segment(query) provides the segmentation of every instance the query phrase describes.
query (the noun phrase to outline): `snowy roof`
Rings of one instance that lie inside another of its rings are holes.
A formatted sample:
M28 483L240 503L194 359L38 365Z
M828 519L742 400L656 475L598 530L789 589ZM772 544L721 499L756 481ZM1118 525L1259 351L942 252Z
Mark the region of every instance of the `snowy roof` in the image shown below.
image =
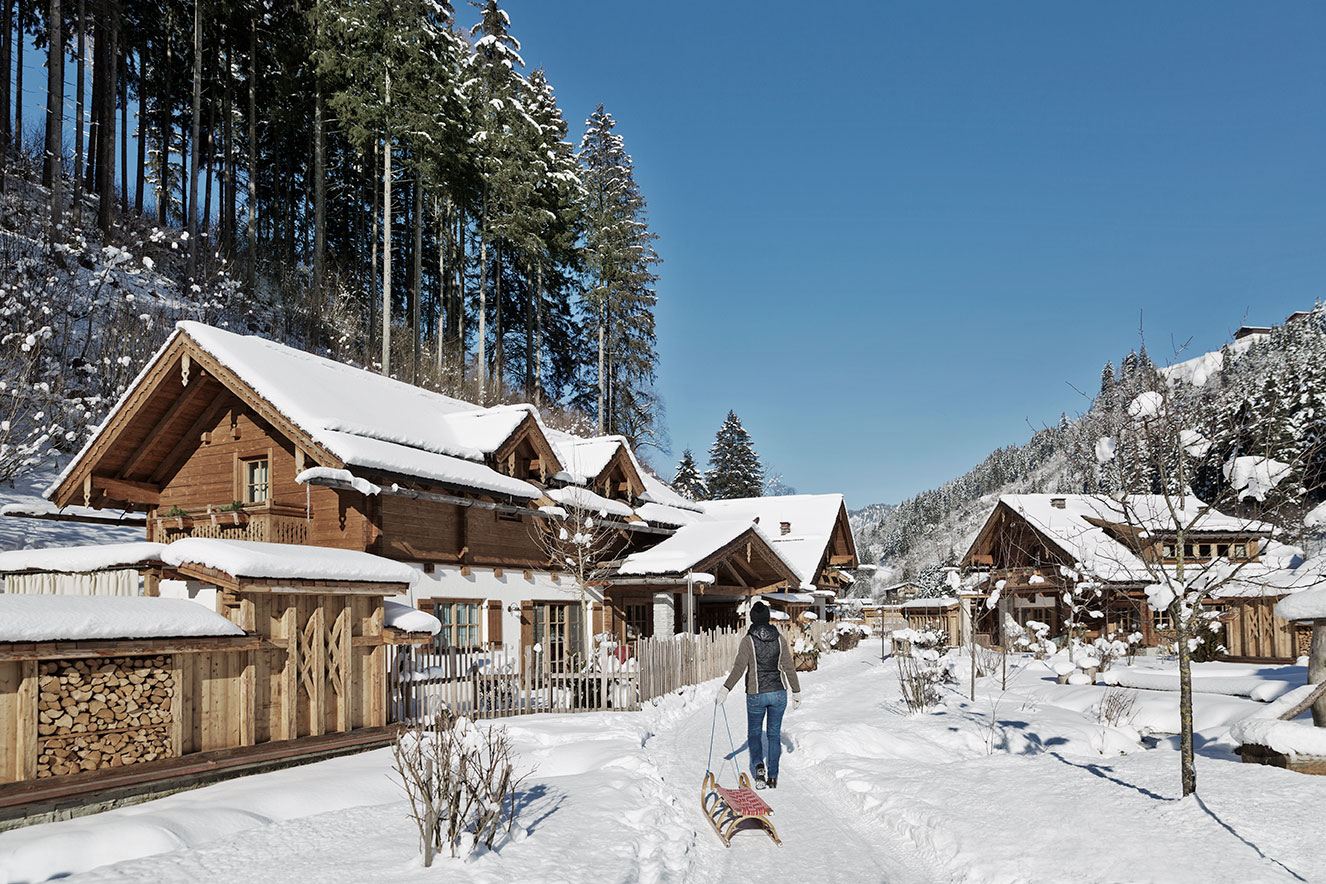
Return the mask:
M348 465L369 471L378 471L429 480L447 485L454 485L527 499L537 498L540 492L531 484L502 474L482 464L447 455L416 449L379 440L335 431L325 431L318 441Z
M770 600L793 604L804 604L808 605L814 603L814 598L811 593L793 592L773 592L759 595L760 600Z
M32 571L70 573L85 573L97 571L145 566L160 562L164 544L152 542L130 542L98 545L21 550L0 552L0 574Z
M588 438L581 438L565 432L550 432L549 438L563 466L562 472L558 474L561 479L580 485L591 482L604 471L619 449L630 447L622 436L607 436Z
M201 538L184 538L167 545L162 552L161 559L170 566L198 565L236 577L278 580L312 580L375 583L414 583L419 573L409 565L361 551L323 547L236 540Z
M758 519L760 526L782 558L788 561L800 579L802 588L811 588L832 537L843 503L842 494L823 494L819 495L795 495L711 501L703 503L704 511L717 519ZM789 522L789 533L781 534L782 522Z
M672 527L678 527L706 520L705 516L692 510L651 502L647 502L634 509L637 515L651 524Z
M625 503L603 497L585 488L577 486L569 486L558 489L552 489L546 492L547 496L562 505L603 515L613 515L628 519L634 511Z
M146 515L139 513L114 509L99 509L74 505L59 507L45 500L31 502L11 503L0 506L0 516L103 523L109 525L142 526L146 524Z
M532 406L525 404L515 404L445 415L442 421L457 437L485 454L493 454L527 418L532 415L537 419L537 412Z
M752 530L766 542L770 539L757 525L745 520L699 522L679 528L676 533L649 549L629 555L620 566L617 573L623 576L636 576L682 574L738 538L747 531ZM779 553L771 542L770 547L790 570L792 566Z
M903 609L951 608L959 605L959 598L948 596L947 597L921 598L904 602L899 606Z
M161 638L191 636L236 636L244 634L242 629L205 606L190 600L147 597L52 595L0 595L0 642L78 641L130 638Z
M1109 581L1125 581L1151 579L1146 566L1128 546L1118 541L1092 520L1113 524L1128 523L1159 533L1175 530L1175 522L1163 495L1129 495L1122 501L1098 495L1066 494L1020 494L1000 496L1000 501L1022 516L1063 552L1097 579ZM1212 509L1201 515L1205 504L1191 494L1175 500L1179 521L1190 531L1251 534L1269 532L1272 526L1266 523L1229 516Z
M1326 620L1326 585L1301 591L1284 598L1275 605L1275 613L1283 619L1293 621Z

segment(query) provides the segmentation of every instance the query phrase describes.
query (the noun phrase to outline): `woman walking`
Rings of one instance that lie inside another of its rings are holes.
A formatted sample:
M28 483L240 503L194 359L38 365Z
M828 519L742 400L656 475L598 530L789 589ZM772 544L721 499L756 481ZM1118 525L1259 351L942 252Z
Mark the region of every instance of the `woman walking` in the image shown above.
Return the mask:
M748 747L756 789L776 788L781 754L780 732L790 687L793 710L800 704L800 687L790 648L786 639L770 622L770 608L762 602L756 602L750 610L751 626L743 638L731 673L717 694L716 703L722 704L739 679L745 677L748 736ZM768 763L766 770L766 740Z

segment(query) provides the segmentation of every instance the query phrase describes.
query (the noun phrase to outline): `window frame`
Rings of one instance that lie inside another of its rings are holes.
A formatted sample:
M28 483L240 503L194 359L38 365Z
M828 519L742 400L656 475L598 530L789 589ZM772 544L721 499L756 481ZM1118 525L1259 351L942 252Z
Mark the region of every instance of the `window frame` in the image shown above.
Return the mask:
M236 475L238 486L235 499L244 505L260 507L271 504L272 498L272 460L271 451L245 456L237 457ZM264 481L260 483L250 483L250 470L258 464L264 464ZM261 486L264 490L264 498L255 500L250 491Z

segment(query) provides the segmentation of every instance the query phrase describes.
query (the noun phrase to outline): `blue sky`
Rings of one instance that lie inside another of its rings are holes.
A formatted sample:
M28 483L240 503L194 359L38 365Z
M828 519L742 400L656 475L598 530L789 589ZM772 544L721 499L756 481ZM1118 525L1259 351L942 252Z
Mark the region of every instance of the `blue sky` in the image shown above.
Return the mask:
M1023 441L1031 428L1086 406L1069 385L1093 388L1103 363L1136 347L1141 315L1150 352L1159 360L1190 338L1195 352L1218 347L1241 322L1272 323L1320 298L1326 273L1326 5L1306 3L838 3L728 2L721 4L511 0L506 4L527 63L546 68L574 131L600 100L616 116L648 200L662 258L658 308L661 387L675 455L656 459L666 472L685 446L703 456L728 408L740 414L765 461L801 491L844 491L851 506L898 500L962 473L996 446Z

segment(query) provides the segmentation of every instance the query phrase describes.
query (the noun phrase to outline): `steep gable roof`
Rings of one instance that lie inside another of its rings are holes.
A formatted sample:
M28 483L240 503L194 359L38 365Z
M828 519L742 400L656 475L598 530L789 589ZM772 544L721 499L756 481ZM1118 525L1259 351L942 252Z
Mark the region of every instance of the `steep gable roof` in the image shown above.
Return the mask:
M759 520L759 525L779 553L793 565L803 588L813 588L822 570L830 564L835 555L850 556L850 561L841 563L844 568L856 565L854 542L846 515L844 499L841 494L797 495L706 501L703 506L706 513L714 519L732 519ZM836 541L846 550L842 554L832 552ZM788 534L781 533L782 523L788 524Z

